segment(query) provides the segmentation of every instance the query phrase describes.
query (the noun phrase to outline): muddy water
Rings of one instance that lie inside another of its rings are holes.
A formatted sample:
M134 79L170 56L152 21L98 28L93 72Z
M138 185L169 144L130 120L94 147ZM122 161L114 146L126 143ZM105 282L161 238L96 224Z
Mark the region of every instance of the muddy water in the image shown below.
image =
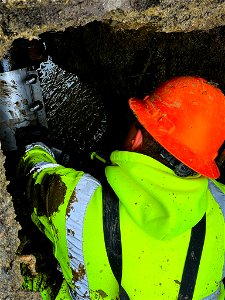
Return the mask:
M43 95L46 107L48 123L51 134L50 138L53 143L60 148L64 148L69 151L73 151L76 155L82 152L88 152L94 149L100 141L106 129L106 117L102 98L99 94L95 85L81 82L76 75L66 72L59 67L49 58L46 62L42 63L39 68L41 85L43 90Z

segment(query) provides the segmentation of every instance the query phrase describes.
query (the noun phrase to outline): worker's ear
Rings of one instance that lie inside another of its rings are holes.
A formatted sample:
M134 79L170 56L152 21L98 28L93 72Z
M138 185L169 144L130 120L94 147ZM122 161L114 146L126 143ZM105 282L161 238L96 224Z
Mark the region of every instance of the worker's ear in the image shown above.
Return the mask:
M142 132L139 128L137 128L136 124L131 125L131 126L124 143L124 150L131 151L137 151L138 153L138 149L140 149L142 145L143 141L143 137Z
M143 137L142 132L140 129L138 129L136 134L134 138L135 139L132 139L131 143L131 147L130 151L138 151L138 149L140 149L142 145L143 141Z

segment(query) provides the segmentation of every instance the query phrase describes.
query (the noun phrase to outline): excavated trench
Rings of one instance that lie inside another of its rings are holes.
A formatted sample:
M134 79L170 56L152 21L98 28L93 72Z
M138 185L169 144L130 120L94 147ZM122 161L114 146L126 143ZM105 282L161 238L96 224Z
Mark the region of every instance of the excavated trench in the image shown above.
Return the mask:
M203 77L216 84L224 91L225 87L224 59L225 49L225 37L224 26L206 31L195 31L187 33L156 33L147 28L142 28L138 30L115 30L109 25L98 22L93 22L78 28L69 28L63 32L48 32L39 36L46 45L47 51L54 63L64 70L65 74L61 72L56 81L53 75L50 81L47 75L42 80L43 93L45 100L48 119L52 140L58 145L63 146L75 155L86 154L96 149L107 153L120 146L130 120L131 115L127 106L127 100L134 96L141 98L148 94L160 83L174 76L187 75L194 75ZM41 70L45 69L42 63Z
M65 71L76 75L79 82L64 92L61 81L58 86L54 84L44 83L43 90L46 101L46 107L52 139L58 145L62 145L76 157L84 159L83 166L88 169L90 164L87 158L90 151L97 150L108 156L112 150L120 148L132 117L127 105L127 100L133 96L142 98L149 93L162 82L174 76L187 75L194 75L202 77L215 84L225 91L225 75L224 71L225 37L224 27L220 27L206 31L194 31L187 33L182 32L170 33L154 32L148 28L115 30L112 26L99 22L93 22L78 28L69 28L64 32L47 32L40 36L46 46L48 53L56 64ZM55 90L51 97L46 89Z
M124 136L133 117L128 108L127 101L130 97L136 96L141 98L148 94L160 83L174 76L187 75L194 75L204 77L209 81L216 84L225 92L225 27L219 27L205 31L179 32L173 33L153 32L150 28L128 29L119 30L108 24L95 21L86 25L75 28L71 27L62 32L50 32L42 33L39 37L46 47L47 58L39 65L40 78L48 121L50 136L49 142L69 153L71 157L71 166L82 169L97 176L96 164L91 161L89 157L90 152L97 151L107 158L113 149L120 149ZM50 265L48 258L51 252L51 247L31 223L23 195L17 192L17 184L13 179L9 189L12 195L17 218L22 227L19 233L20 243L17 254L34 254L37 258L39 271L40 270L56 277L54 284L61 280L60 275L55 271L56 264L53 258ZM13 42L13 47L18 47L27 41L20 39ZM221 181L225 183L223 167ZM27 299L32 299L32 295L26 295ZM15 296L6 299L16 299ZM21 296L17 299L26 299Z

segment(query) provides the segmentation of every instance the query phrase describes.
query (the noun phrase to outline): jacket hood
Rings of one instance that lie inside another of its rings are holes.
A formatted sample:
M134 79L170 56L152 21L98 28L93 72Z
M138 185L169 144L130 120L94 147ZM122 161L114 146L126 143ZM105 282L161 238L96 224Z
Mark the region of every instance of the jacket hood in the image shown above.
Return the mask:
M148 234L157 239L164 240L172 239L190 229L200 221L207 209L208 178L199 175L185 178L177 177L172 170L149 156L133 152L123 151L114 151L110 158L113 165L106 167L106 176L110 184L119 198L120 202L134 222L144 230Z

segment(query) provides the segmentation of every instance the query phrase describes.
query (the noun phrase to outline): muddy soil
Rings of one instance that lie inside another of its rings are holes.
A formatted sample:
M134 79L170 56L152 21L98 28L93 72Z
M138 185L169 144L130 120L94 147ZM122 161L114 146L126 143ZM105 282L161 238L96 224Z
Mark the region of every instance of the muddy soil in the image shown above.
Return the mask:
M146 26L154 32L186 32L196 30L206 30L225 25L225 20L224 16L225 8L225 4L223 0L194 0L190 1L182 0L156 0L152 1L140 0L100 0L96 1L82 0L77 1L71 0L44 0L40 1L30 0L5 0L0 2L0 57L2 57L13 41L19 38L25 38L30 39L37 38L41 33L49 31L63 31L69 27L75 27L82 26L95 20L106 22L118 29L137 29Z
M39 300L39 294L21 291L22 278L20 274L20 264L18 256L16 255L18 247L20 243L18 236L18 232L21 228L19 224L15 219L16 215L13 207L11 195L7 191L8 181L6 181L4 164L5 160L1 150L0 153L0 218L0 242L0 255L1 259L0 264L0 299L18 300L23 299Z
M74 72L70 73L65 71L54 63L50 56L49 59L41 64L39 69L40 79L47 114L47 118L50 134L50 142L55 146L70 153L73 156L78 155L82 155L83 157L92 151L96 150L98 142L99 144L106 130L106 115L103 100L96 81L88 82L80 79ZM79 156L76 161L80 161Z

